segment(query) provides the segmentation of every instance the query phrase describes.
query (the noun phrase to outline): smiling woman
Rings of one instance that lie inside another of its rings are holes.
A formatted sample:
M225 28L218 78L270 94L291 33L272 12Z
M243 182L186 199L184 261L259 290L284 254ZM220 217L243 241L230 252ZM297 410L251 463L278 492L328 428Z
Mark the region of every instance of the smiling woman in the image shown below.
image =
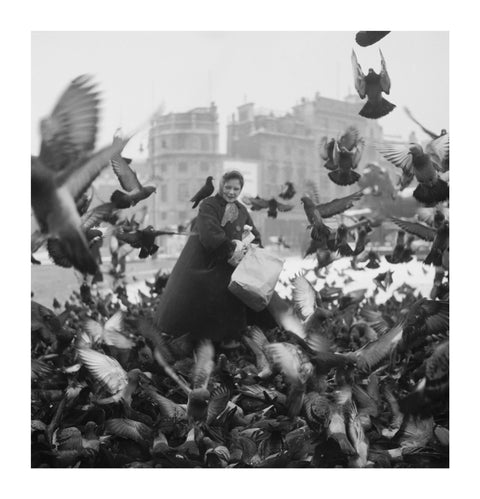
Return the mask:
M236 264L243 258L246 246L241 240L245 224L251 226L255 238L253 243L261 245L260 236L246 208L237 200L244 185L243 176L237 170L223 174L218 193L202 201L192 232L171 274L156 312L156 324L159 331L175 336L189 333L195 338L207 337L216 340L232 339L240 336L250 319L259 320L259 314L255 314L251 311L227 289ZM264 320L273 320L264 312Z

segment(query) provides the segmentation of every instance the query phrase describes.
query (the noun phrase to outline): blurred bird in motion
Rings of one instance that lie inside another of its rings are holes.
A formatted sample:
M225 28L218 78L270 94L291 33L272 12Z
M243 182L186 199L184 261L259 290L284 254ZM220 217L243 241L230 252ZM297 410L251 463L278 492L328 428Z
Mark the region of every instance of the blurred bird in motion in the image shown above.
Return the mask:
M97 133L100 97L89 76L80 76L73 80L57 102L50 116L41 121L41 141L40 155L31 157L31 200L33 211L42 233L61 240L63 249L75 268L83 273L96 274L97 264L89 250L88 243L81 226L81 220L75 205L94 180L109 163L111 157L122 150L129 138L121 140L94 153L95 142Z

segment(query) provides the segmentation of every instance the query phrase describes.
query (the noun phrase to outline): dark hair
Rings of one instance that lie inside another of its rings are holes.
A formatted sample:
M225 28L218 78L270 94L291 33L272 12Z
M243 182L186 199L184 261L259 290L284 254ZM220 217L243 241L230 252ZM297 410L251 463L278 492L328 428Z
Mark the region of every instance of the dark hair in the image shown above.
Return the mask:
M221 182L222 187L228 180L239 179L242 189L244 185L244 178L242 174L238 171L236 170L226 172L222 177Z

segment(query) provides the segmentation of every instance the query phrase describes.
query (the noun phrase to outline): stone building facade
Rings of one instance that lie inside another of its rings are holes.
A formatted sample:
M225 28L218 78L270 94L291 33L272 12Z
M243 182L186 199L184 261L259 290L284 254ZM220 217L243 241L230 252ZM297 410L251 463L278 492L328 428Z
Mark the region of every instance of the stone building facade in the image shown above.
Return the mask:
M217 108L213 102L210 107L199 107L183 113L158 114L154 116L150 127L148 147L149 155L149 162L157 187L157 193L155 197L154 220L157 226L182 224L191 219L195 214L191 207L189 200L200 188L204 183L207 176L212 175L217 182L222 172L222 156L218 151L219 130Z

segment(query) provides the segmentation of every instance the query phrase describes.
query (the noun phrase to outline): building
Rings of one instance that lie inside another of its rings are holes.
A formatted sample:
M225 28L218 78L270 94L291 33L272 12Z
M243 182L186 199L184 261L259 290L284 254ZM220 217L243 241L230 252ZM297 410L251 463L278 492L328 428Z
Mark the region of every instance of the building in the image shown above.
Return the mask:
M329 139L338 137L345 131L348 126L356 126L365 141L365 147L359 167L360 173L363 166L370 162L378 161L377 153L373 146L373 142L383 140L383 130L376 120L369 120L357 114L365 103L356 95L349 95L344 100L340 100L323 97L317 92L313 100L302 98L300 104L293 107L293 113L296 119L304 123L310 129L315 141L314 147L316 152L315 157L317 161L317 171L322 195L327 199L343 196L355 191L355 185L349 187L337 186L328 177L328 171L323 167L318 153L321 139L325 137Z
M296 206L292 211L280 214L276 219L268 219L263 212L252 213L255 222L265 237L282 235L294 247L298 247L305 234L306 221L300 198L305 191L305 180L312 180L318 184L322 201L328 201L336 197L345 196L358 189L358 185L345 187L334 184L328 177L328 171L323 167L319 152L319 146L323 137L336 138L351 125L355 125L365 139L366 145L359 169L369 162L378 161L377 153L373 147L373 142L381 140L383 136L382 129L375 120L368 120L357 114L363 104L357 96L349 96L343 101L321 97L318 92L312 100L303 99L288 113L276 113L255 108L253 103L244 104L238 107L237 116L233 115L228 127L227 140L227 154L233 158L259 161L259 195L267 199L277 196L283 183L290 180L296 185L297 195L290 202Z
M218 138L219 134L217 108L213 102L210 107L199 107L183 113L157 113L152 120L149 135L148 147L149 163L157 188L157 193L154 199L155 204L153 222L155 226L182 224L191 219L195 214L189 201L205 182L206 177L212 175L216 181L222 174L222 160L223 156L219 154Z

